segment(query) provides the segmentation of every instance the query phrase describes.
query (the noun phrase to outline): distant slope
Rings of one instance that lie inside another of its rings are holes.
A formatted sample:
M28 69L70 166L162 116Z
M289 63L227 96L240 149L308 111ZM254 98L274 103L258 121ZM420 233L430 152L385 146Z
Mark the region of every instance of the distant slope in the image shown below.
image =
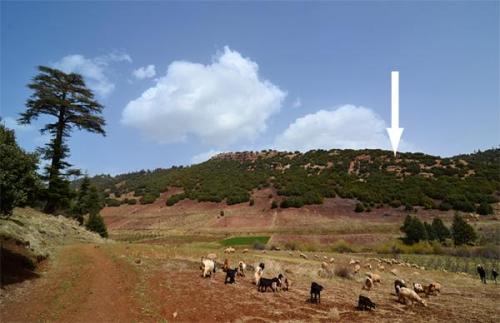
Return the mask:
M281 208L296 207L312 204L321 204L324 198L339 196L360 201L364 210L386 206L411 208L415 206L444 210L453 209L469 212L477 211L482 204L493 203L499 201L500 181L500 148L472 154L445 158L416 153L401 153L395 159L392 152L380 150L314 150L306 153L269 151L229 153L221 154L203 163L187 167L177 167L136 172L114 176L103 175L92 177L92 181L105 194L107 206L119 205L123 203L153 203L164 192L173 187L178 187L179 193L169 197L166 205L172 205L183 199L198 201L224 202L229 205L247 202L251 203L251 192L256 189L273 188L281 198L275 200Z

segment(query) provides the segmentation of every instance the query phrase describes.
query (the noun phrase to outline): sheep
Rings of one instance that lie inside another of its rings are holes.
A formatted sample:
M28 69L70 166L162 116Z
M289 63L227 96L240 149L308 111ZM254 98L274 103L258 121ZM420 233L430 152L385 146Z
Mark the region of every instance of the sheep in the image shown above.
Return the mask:
M239 261L238 265L237 269L238 267L238 275L242 277L245 277L245 271L247 266L243 261Z
M300 253L300 257L304 259L308 259L307 255L306 255L302 253Z
M423 293L425 292L423 286L419 283L413 283L413 290L417 293Z
M277 277L275 277L271 279L265 278L260 278L258 285L258 291L262 292L266 292L268 287L274 292L276 292L281 284L280 279Z
M367 297L362 295L359 295L358 304L358 309L361 310L370 310L375 309L376 305Z
M225 284L229 283L230 284L234 284L235 282L235 277L237 272L237 268L234 269L228 268L224 271L226 272L225 282L224 282Z
M374 285L373 281L370 277L366 277L364 283L362 287L363 290L368 290L369 292Z
M315 282L312 282L310 290L310 302L313 303L320 303L320 296L321 292L324 288L320 285Z
M385 267L384 266L379 264L378 266L378 270L380 271L384 271L385 269Z
M336 262L335 261L335 259L334 258L330 258L329 262L332 263Z
M372 270L372 265L369 263L368 263L363 266L363 267L367 269Z
M214 260L205 258L202 257L201 260L200 268L202 271L202 277L204 278L208 276L211 277L212 272L215 273L215 264Z
M229 247L225 249L224 252L224 253L228 253L228 254L236 252L234 251L236 250L232 247Z
M427 306L426 302L414 291L410 289L405 287L401 287L397 286L398 292L398 300L406 305L408 305L408 303L410 303L409 305L412 305L414 301L420 303L425 307Z
M366 276L372 279L374 283L381 283L381 279L380 275L371 273L366 273Z
M215 260L217 257L218 256L214 253L210 253L205 257L212 260Z
M359 271L361 267L359 266L361 265L356 264L354 268L354 274L357 274Z
M394 286L396 294L396 296L399 292L398 286L399 288L406 287L406 284L404 280L402 279L396 279L394 282Z

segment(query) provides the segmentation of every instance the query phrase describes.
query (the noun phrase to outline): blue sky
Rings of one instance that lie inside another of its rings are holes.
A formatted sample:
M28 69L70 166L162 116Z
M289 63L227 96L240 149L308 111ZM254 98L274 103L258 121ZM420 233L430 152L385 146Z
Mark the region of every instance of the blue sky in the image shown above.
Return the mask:
M116 173L197 162L219 151L275 149L304 150L315 148L391 148L385 129L390 124L390 71L400 71L400 125L405 128L400 149L447 156L500 145L499 58L499 2L489 2L303 2L209 3L153 2L3 2L1 6L1 115L7 125L15 128L20 144L30 151L44 142L37 131L44 119L28 127L17 127L13 121L24 108L24 104L30 93L26 85L35 74L37 65L48 65L83 74L105 108L107 137L75 131L70 142L72 164L90 173Z

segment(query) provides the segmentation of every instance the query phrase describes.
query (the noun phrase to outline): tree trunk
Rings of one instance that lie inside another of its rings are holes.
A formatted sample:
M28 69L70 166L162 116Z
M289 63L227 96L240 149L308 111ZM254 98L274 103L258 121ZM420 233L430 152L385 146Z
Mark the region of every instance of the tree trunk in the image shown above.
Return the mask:
M54 213L56 210L58 202L56 198L51 194L56 189L58 178L59 180L60 163L62 158L63 150L62 148L63 142L64 129L66 125L65 122L65 108L61 106L60 112L58 117L57 130L54 140L53 154L49 174L48 193L47 202L44 209L44 213Z

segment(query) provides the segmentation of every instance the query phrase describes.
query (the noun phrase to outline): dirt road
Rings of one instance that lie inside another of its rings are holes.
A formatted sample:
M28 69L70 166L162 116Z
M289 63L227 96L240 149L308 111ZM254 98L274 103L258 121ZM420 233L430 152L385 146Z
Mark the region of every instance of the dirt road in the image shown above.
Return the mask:
M1 311L1 322L8 322L59 321L70 322L118 322L133 321L140 312L132 294L135 283L135 274L126 268L115 263L110 258L99 246L89 245L77 245L64 247L42 277L25 286L21 286L14 297L2 300Z

